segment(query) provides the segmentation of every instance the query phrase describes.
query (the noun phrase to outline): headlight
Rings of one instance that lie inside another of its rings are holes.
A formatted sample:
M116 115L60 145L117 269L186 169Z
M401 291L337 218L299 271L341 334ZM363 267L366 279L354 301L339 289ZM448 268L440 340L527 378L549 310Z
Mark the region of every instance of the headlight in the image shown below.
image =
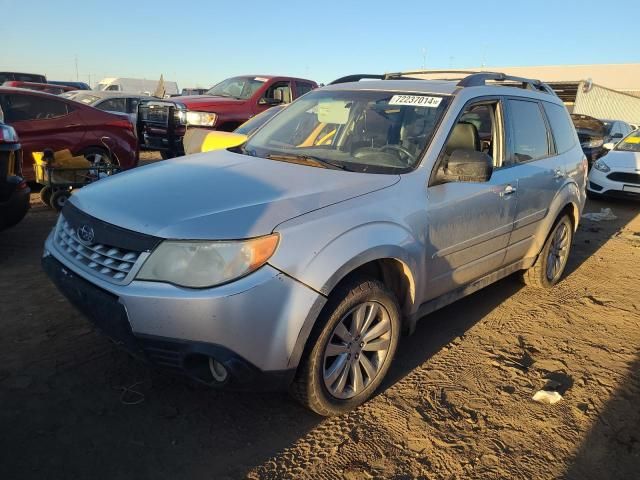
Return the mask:
M587 148L595 148L600 147L604 144L604 140L602 139L591 139L593 140L589 140L582 143L581 146Z
M165 241L158 246L147 260L138 274L137 279L167 282L186 287L197 288L210 287L226 283L251 273L264 265L273 254L278 244L279 234L270 235L242 241Z
M214 126L217 119L217 114L208 112L204 112L186 111L186 121L187 125L202 126Z
M593 168L602 172L606 173L610 171L611 170L606 163L602 160L598 160L593 164Z

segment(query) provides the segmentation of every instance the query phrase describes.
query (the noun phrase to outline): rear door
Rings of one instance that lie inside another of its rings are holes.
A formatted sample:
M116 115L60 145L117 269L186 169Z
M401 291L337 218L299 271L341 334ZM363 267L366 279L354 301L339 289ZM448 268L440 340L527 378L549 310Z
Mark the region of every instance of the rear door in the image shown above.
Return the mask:
M506 162L504 113L503 102L497 98L488 98L468 104L455 125L444 148L435 171L436 181L432 178L428 191L428 248L426 254L427 289L424 293L427 300L469 283L500 268L504 263L505 253L513 226L516 210L518 183L515 173ZM437 173L453 150L479 150L489 154L493 158L494 168L491 178L486 182L459 182L437 183Z
M506 99L508 125L507 132L508 154L513 172L518 179L518 200L514 227L505 261L508 264L521 260L533 244L541 246L545 239L538 238L540 224L548 214L551 203L566 177L566 169L561 155L557 155L555 146L542 103L532 99L524 99L519 97Z
M69 148L74 154L79 153L75 150L81 143L85 135L85 126L77 108L70 102L51 96L32 95L20 93L11 93L2 95L2 107L5 113L5 122L13 126L18 133L23 149L24 176L28 180L34 180L32 152L50 148L56 151Z

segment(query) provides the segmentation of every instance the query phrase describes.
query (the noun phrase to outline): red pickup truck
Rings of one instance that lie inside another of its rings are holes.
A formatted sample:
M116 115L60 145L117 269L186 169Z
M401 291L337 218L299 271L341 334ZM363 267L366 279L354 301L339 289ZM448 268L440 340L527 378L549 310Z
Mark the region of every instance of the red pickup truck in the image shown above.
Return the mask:
M182 139L188 127L207 128L216 130L231 131L253 116L275 105L288 103L318 86L314 81L296 78L277 76L264 76L256 75L233 77L219 83L202 95L173 97L166 100L150 100L139 105L138 120L138 131L141 147L150 150L160 150L164 159L184 155Z

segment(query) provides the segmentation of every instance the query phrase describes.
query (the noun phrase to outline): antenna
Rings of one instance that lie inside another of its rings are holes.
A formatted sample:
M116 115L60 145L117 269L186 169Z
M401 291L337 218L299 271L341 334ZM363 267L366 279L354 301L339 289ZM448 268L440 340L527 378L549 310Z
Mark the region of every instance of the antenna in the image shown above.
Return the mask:
M78 64L78 58L76 53L75 58L75 65L76 77L76 81L79 81Z

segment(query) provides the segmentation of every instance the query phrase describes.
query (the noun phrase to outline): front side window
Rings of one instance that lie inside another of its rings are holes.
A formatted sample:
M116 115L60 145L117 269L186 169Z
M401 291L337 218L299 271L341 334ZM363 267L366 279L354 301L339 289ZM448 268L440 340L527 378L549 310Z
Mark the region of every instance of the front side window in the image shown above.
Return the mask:
M272 85L264 94L264 98L268 99L272 99L280 102L286 104L291 103L292 97L291 87L289 82L277 82Z
M508 99L511 133L511 145L513 156L514 163L520 163L548 157L550 153L547 128L538 102Z
M229 97L239 99L247 99L252 97L264 84L267 80L266 78L258 77L233 77L217 84L207 91L206 94L214 96Z
M331 167L370 173L397 173L413 168L420 160L422 153L430 141L448 102L447 98L422 94L399 94L391 92L349 91L313 91L292 104L257 131L242 149L245 153L275 160L292 162L327 168Z
M570 150L576 143L576 136L575 129L572 123L568 112L564 106L547 102L544 102L543 105L549 121L558 154L564 153Z
M635 152L640 153L640 131L633 131L630 135L626 137L617 144L614 150L620 151L624 151Z
M54 99L25 95L15 94L13 95L7 95L4 102L5 120L8 123L23 121L52 119L57 118L68 114L70 110L65 102Z
M105 89L108 91L118 91L119 89L119 85L115 84L111 85L110 85Z

